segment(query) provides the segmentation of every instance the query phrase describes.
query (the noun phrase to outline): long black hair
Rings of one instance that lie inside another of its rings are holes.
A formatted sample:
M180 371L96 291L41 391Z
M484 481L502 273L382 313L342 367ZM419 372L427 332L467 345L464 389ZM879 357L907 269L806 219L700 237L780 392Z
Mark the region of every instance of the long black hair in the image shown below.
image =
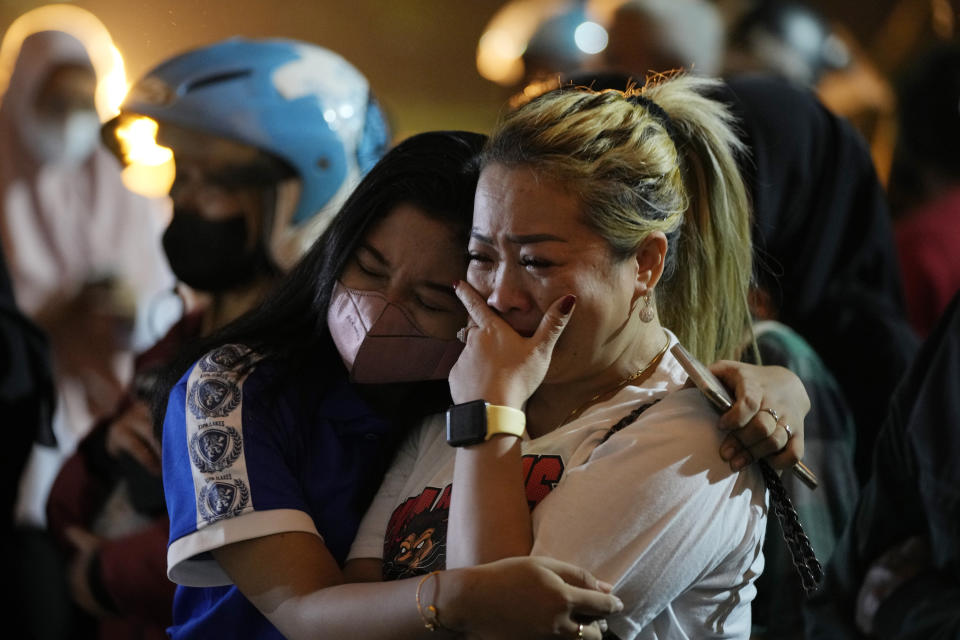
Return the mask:
M329 362L328 370L340 372L343 366L327 330L327 313L334 285L368 230L400 204L411 204L431 217L449 224L455 231L465 252L472 217L473 199L479 173L475 160L487 138L481 134L459 131L438 131L418 134L403 141L386 154L362 180L325 231L288 275L284 277L262 303L213 334L189 345L162 374L154 399L153 414L155 428L160 434L170 391L182 375L204 354L222 345L243 343L261 357L283 363L282 370L290 376L302 372L308 363ZM432 395L437 395L438 385L430 385Z

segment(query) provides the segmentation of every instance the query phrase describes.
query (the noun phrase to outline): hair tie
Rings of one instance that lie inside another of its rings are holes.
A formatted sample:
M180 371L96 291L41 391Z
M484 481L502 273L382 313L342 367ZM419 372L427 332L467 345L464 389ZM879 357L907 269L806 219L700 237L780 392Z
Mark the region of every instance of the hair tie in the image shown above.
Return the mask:
M675 145L679 150L679 143L680 139L676 128L670 116L662 107L652 100L641 94L636 93L626 97L627 101L636 106L639 105L644 107L653 117L659 121Z

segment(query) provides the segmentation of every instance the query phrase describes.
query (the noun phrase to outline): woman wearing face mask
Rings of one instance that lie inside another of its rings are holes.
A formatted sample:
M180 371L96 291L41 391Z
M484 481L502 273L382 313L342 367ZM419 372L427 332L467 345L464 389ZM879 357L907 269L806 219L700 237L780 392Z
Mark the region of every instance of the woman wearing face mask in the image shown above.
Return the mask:
M152 339L147 313L155 296L174 283L160 248L161 223L167 212L165 204L133 194L123 186L117 161L99 143L99 119L93 102L98 79L83 44L61 31L42 31L25 38L18 52L0 108L0 235L18 305L48 333L52 349L58 394L54 424L57 446L35 447L22 483L17 521L33 526L45 523L43 507L50 484L65 454L73 450L94 419L111 410L120 393L120 382L130 369L133 350L147 346Z
M259 309L237 320L202 346L213 349L189 357L172 371L181 376L164 407L164 480L171 520L168 573L178 586L173 637L200 637L225 629L255 636L396 638L428 636L440 611L444 627L485 637L573 637L582 622L612 614L620 605L593 577L568 564L524 557L443 574L443 588L413 580L389 583L340 585L344 580L378 581L368 562L341 568L359 521L402 432L415 421L450 404L444 377L463 347L454 337L466 318L450 284L464 274L464 253L477 176L472 160L483 144L482 135L437 131L416 136L398 145L368 174L313 249ZM598 626L585 627L584 637L599 638Z
M351 557L380 557L391 576L426 573L425 584L445 590L443 573L431 579L429 571L527 555L548 556L578 564L612 585L626 608L607 620L616 637L749 637L753 582L761 568L767 502L759 470L733 459L732 470L716 452L726 447L712 408L696 389L683 389L688 378L669 349L680 340L703 361L736 357L751 340L747 293L750 280L749 208L733 155L739 148L725 108L701 95L710 82L679 77L639 92L554 91L506 116L483 152L471 235L467 279L456 288L471 317L461 335L467 346L449 376L454 405L447 413L447 429L428 421L401 451L362 526ZM761 389L739 389L758 414L756 433L737 432L750 445L768 435L752 452L792 464L803 451L792 432L806 409L802 390L794 400ZM449 509L448 546L422 558L409 552L422 542L426 514L444 524ZM571 637L596 633L585 623Z

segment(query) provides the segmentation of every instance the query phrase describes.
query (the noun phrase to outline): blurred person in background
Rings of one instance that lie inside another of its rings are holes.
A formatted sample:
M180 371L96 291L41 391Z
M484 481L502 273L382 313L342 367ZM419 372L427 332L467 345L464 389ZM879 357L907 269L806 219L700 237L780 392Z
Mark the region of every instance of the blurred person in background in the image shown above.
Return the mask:
M706 76L717 76L722 69L725 31L721 15L713 3L700 0L628 0L617 8L608 26L609 41L604 53L604 64L607 69L624 72L642 78L649 72L665 72L681 68L692 74Z
M957 151L960 137L960 45L956 41L942 44L915 60L902 75L898 88L898 137L890 186L890 196L895 218L895 232L910 321L916 331L925 337L936 324L960 285L960 155Z
M342 57L318 46L290 40L250 40L235 38L181 54L158 65L136 84L121 107L121 115L104 126L104 137L112 147L118 144L117 134L132 121L148 117L159 123L158 141L173 150L176 176L170 190L174 213L162 243L177 279L206 302L185 315L165 337L138 358L134 380L114 413L100 421L64 466L52 490L48 506L49 527L71 550L69 580L73 599L99 622L99 638L162 638L171 622L174 586L165 576L168 525L160 477L159 447L147 406L158 374L191 340L207 335L259 303L323 227L362 174L382 155L389 141L387 125L365 78Z
M740 161L752 195L756 269L752 307L762 363L783 365L799 375L811 398L811 413L807 425L809 462L822 474L822 484L815 493L802 490L794 478L784 478L818 557L826 564L851 516L860 485L867 478L873 446L885 408L876 398L889 397L916 350L916 340L906 323L885 199L863 140L849 123L827 110L811 90L772 76L748 75L727 79L724 98L741 122L743 138L751 152ZM782 639L803 637L806 617L804 594L782 545L766 544L767 568L759 580L754 615L757 637Z
M54 392L48 344L42 331L21 312L16 303L2 250L0 245L0 414L3 418L5 440L0 459L0 508L2 512L0 523L0 547L9 551L14 548L13 512L19 479L35 440L47 444L54 444L50 421L54 400ZM5 553L0 565L8 576L13 573L11 554Z
M887 417L877 438L871 474L850 521L827 568L824 586L812 603L807 635L810 640L869 638L944 640L960 637L960 493L960 465L960 397L957 393L960 356L960 295L955 295L924 343L891 400Z
M728 13L734 16L728 29L724 67L727 74L765 72L774 74L801 86L813 87L830 71L842 70L850 64L850 54L845 43L834 33L830 24L818 13L803 2L776 0L754 0L739 3L739 10L731 8L732 2L723 3Z
M60 31L42 31L29 36L22 43L0 107L0 230L17 304L48 334L52 349L59 397L53 425L59 447L36 447L22 483L17 520L35 526L43 526L43 506L49 486L64 456L71 452L94 419L111 410L118 399L124 377L129 374L133 348L149 344L148 309L154 297L174 284L160 246L161 223L167 206L129 192L122 184L118 162L99 142L99 118L93 101L98 79L86 49L77 38Z
M890 167L893 139L894 98L890 84L851 31L841 24L833 23L806 2L789 0L719 0L729 28L725 54L724 75L728 77L756 73L772 74L799 86L814 90L822 102L834 113L846 118L869 142L873 159L882 182L886 182Z
M56 473L95 419L111 410L119 398L121 382L131 369L133 349L149 337L148 312L153 297L172 286L173 279L160 248L161 221L167 209L163 204L131 193L122 185L120 166L99 141L100 122L94 101L99 79L87 50L78 38L61 31L40 31L26 37L7 65L13 69L0 104L0 233L16 305L46 333L51 352L57 402L51 430L34 442L18 480L18 496L13 516L16 553L11 556L16 577L60 575L56 549L44 530L44 504ZM64 610L56 607L66 599L65 586L50 584L41 614L42 629L53 631ZM33 433L32 424L7 423ZM26 607L14 606L13 611L21 615ZM24 590L19 591L23 604L28 604ZM42 599L31 605L39 609Z
M758 269L754 313L761 319L775 319L792 328L811 344L837 380L853 415L857 430L856 461L857 476L862 484L868 474L873 442L886 410L884 399L889 397L916 352L918 341L907 322L900 275L885 196L863 139L848 122L829 111L810 90L770 78L745 76L728 80L729 99L742 124L751 155L742 162L751 188Z

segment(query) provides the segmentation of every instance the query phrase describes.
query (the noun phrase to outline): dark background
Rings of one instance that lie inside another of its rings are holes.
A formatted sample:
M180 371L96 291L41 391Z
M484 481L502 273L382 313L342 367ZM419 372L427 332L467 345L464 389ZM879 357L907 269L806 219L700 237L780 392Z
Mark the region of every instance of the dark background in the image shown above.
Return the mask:
M423 130L441 128L489 129L509 92L479 77L475 64L476 45L484 27L505 0L83 0L73 3L96 14L108 28L125 59L129 80L134 80L154 64L179 51L234 35L291 37L315 42L341 53L367 75L373 87L390 112L397 138ZM893 72L900 61L930 38L926 25L933 0L815 0L809 3L831 20L848 29L883 72ZM0 0L0 33L23 11L48 3L35 0Z

